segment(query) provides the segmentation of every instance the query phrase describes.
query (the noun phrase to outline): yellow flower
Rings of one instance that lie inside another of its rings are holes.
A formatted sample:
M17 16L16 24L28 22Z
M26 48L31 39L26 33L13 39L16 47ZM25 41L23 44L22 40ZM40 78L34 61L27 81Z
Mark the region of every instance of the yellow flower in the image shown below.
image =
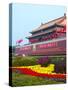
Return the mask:
M19 68L29 68L34 71L40 73L52 73L54 70L54 66L56 65L52 64L48 65L50 66L45 67L41 67L41 65L37 65L29 66L23 66Z

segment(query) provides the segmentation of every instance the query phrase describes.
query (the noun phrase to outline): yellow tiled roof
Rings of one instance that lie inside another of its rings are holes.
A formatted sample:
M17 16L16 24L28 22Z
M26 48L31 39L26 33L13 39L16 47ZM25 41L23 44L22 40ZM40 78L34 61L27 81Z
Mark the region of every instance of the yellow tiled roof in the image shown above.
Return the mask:
M66 24L66 16L65 15L61 17L50 21L46 23L42 24L37 28L32 31L33 32L38 31L51 26L55 24L64 25L65 22Z

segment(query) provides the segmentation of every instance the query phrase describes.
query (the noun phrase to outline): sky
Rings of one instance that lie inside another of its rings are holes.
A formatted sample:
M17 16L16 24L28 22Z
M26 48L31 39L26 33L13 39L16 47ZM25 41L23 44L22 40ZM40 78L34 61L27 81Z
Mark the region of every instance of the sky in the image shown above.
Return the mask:
M28 33L35 29L41 25L41 23L45 23L49 21L60 17L64 15L65 12L66 14L66 7L62 6L52 5L46 5L32 4L27 4L19 3L16 3L12 4L12 45L15 46L16 45L16 41L22 39L23 39L23 43L22 41L21 45L28 44L29 42L27 38L25 38L31 35L32 34Z

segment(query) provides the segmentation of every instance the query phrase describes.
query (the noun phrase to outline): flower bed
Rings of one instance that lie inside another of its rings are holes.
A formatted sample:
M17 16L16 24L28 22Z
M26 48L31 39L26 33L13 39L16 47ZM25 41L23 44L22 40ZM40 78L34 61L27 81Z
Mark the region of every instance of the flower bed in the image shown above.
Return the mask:
M42 67L39 65L32 66L28 66L16 67L9 68L12 69L15 73L15 71L19 71L21 74L25 74L35 76L45 77L50 78L60 78L65 79L66 77L66 75L64 74L59 74L53 73L54 69L54 65L50 64L52 65L50 65L47 67ZM49 72L49 70L50 70L50 71Z

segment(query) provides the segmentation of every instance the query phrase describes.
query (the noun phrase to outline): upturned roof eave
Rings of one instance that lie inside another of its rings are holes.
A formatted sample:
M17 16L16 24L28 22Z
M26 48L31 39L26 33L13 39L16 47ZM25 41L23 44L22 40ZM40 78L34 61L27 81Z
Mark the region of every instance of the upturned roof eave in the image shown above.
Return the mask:
M57 20L65 18L66 16L65 15L61 17L50 21L44 24L43 25L45 25L52 22L54 21L58 21ZM39 28L38 26L38 28L34 30L31 32L29 33L33 33L38 31L44 28L39 29ZM42 27L42 24L41 26L40 27ZM54 22L54 24L55 24L55 23ZM47 26L48 26L49 25L47 25Z
M35 36L30 36L26 37L27 39L38 36L45 34L47 33L43 33ZM65 26L61 25L55 23L54 25L50 26L50 27L54 26L58 26L59 28L59 26L63 28ZM46 27L46 29L47 29L47 28ZM49 27L48 27L48 28L49 28Z

